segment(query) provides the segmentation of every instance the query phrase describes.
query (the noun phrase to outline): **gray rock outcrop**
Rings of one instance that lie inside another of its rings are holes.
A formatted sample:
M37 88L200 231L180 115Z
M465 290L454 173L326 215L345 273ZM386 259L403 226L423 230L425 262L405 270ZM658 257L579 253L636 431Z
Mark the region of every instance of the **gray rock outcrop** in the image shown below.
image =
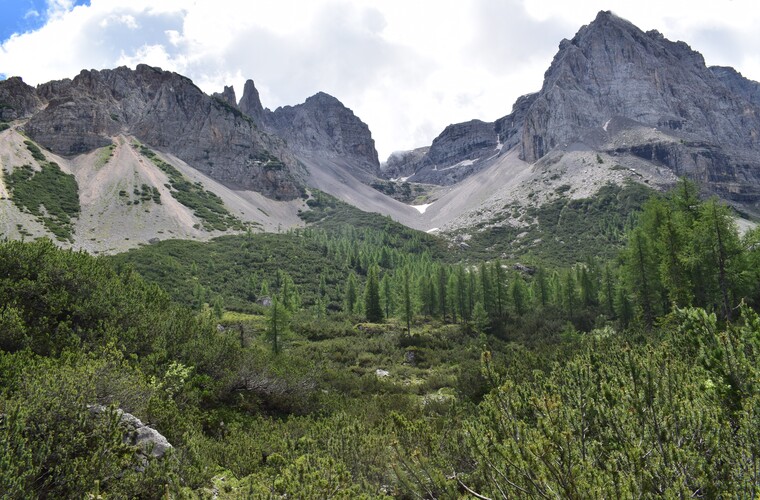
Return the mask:
M323 158L328 160L338 158L351 165L351 173L361 180L368 182L379 175L379 163L375 145L368 126L337 99L325 93L320 92L306 100L302 105L279 107L273 112L266 112L264 121L271 130L287 142L289 148L299 155L305 156L313 160Z
M17 119L29 117L35 112L42 108L43 104L37 95L35 89L27 84L19 77L12 77L0 82L0 122L9 122Z
M215 93L212 97L219 99L233 108L237 108L237 102L235 92L233 86L225 86L222 93Z
M750 81L731 68L706 66L703 57L683 42L670 41L657 31L644 32L627 21L603 10L590 25L582 27L571 40L563 40L545 76L541 91L518 98L510 114L491 124L474 121L447 127L435 140L424 158L409 156L383 172L414 172L413 181L446 184L459 180L490 165L489 148L499 153L516 149L522 159L532 164L550 153L574 150L594 150L615 156L621 164L643 160L696 180L708 191L760 214L760 83Z
M384 175L403 173L405 177L411 176L413 182L446 185L453 184L478 171L501 152L500 139L495 124L476 120L447 126L444 130L433 142L429 148L420 148L412 151L396 153L389 158L383 171Z
M382 175L387 178L405 178L413 175L421 164L422 160L427 154L430 148L426 146L407 151L397 151L391 154L385 162L380 166Z
M243 94L238 106L241 111L250 117L257 123L263 123L264 119L264 109L260 100L259 92L257 90L253 81L249 79L245 82Z
M719 80L735 94L741 96L756 107L760 107L760 83L748 79L744 77L737 71L733 68L720 66L711 66L709 69Z
M75 79L50 82L37 87L36 96L48 105L32 116L24 128L30 137L55 153L63 155L77 155L110 144L112 136L121 133L130 134L153 148L171 153L210 177L236 188L257 191L271 198L287 200L301 196L305 172L281 139L265 133L245 114L234 105L234 91L228 86L224 93L215 97L207 96L186 77L145 65L138 65L135 71L124 67L112 70L82 71Z
M124 435L123 442L138 449L138 454L145 459L150 457L155 458L161 458L173 447L164 436L150 426L145 425L142 421L131 414L119 409L115 409L116 413L119 417L119 422L124 431ZM88 408L92 414L99 415L104 413L108 410L102 405L88 405Z

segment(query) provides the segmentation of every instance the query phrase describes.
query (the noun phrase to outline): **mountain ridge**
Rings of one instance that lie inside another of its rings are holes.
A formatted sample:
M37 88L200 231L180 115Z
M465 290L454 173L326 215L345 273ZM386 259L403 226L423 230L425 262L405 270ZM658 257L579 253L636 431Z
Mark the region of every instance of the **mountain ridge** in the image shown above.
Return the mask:
M703 56L683 42L672 42L655 30L644 32L631 23L607 11L601 11L590 25L582 26L572 39L561 41L540 90L517 99L510 114L480 128L498 135L499 154L517 148L522 159L531 164L547 156L550 152L579 147L615 156L616 161L632 169L639 158L670 169L677 175L686 175L699 182L708 193L713 193L738 206L760 214L758 139L760 135L760 84L744 78L732 68L706 67ZM448 185L488 167L496 161L493 156L473 155L471 148L449 137L451 130L471 128L471 121L448 126L433 142L437 149L447 151L446 156L434 155L430 150L423 158L414 157L404 164L394 160L392 176L402 175L416 181ZM637 137L646 126L656 131L656 136ZM441 176L438 171L457 168L458 176ZM611 122L617 123L617 130L606 129ZM493 146L484 135L483 145Z
M610 12L602 11L570 39L561 40L540 90L517 98L510 113L492 122L473 120L447 126L429 146L395 154L380 165L369 126L336 98L321 91L296 105L265 109L253 80L246 81L239 101L232 85L208 96L185 76L144 65L110 70L84 70L76 77L28 87L19 77L0 82L0 120L7 122L5 134L18 134L4 144L11 148L24 148L21 133L56 155L64 170L90 180L79 161L120 142L145 144L162 163L193 178L212 193L224 190L223 201L238 206L246 221L268 228L299 224L291 215L316 187L364 210L383 213L408 226L425 231L478 231L510 224L525 224L512 214L563 196L574 198L590 196L608 182L620 184L630 180L666 189L683 175L698 181L706 194L716 194L746 213L760 215L760 84L747 79L731 67L707 67L702 56L683 42L672 42L655 30L645 32ZM26 157L0 151L4 170L11 173ZM283 213L282 221L253 214ZM147 187L163 190L155 174ZM386 195L403 191L405 204ZM290 208L272 209L280 201Z

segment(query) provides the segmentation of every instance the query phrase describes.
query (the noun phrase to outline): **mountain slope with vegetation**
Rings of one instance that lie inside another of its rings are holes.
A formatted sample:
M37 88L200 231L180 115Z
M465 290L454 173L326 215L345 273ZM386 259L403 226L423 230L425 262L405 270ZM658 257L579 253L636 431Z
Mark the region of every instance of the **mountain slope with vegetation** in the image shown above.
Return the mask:
M598 259L570 267L511 268L496 260L467 265L449 263L433 238L420 234L398 235L382 225L344 234L345 225L290 234L229 236L210 243L166 242L108 260L57 248L49 241L0 243L0 378L1 488L11 496L67 496L88 492L114 497L205 497L215 490L220 498L289 496L361 498L544 495L585 496L752 496L757 494L757 373L760 334L757 231L739 237L728 209L713 200L698 202L693 185L685 183L670 195L652 197L629 232L625 248L612 261ZM87 410L95 404L130 412L162 433L175 448L166 457L139 461L117 421ZM135 273L143 268L151 280L173 289L175 299ZM203 296L176 290L194 282L210 291ZM234 278L242 268L255 278L242 290ZM326 220L339 204L325 197L320 203ZM241 262L241 267L227 275L226 262Z

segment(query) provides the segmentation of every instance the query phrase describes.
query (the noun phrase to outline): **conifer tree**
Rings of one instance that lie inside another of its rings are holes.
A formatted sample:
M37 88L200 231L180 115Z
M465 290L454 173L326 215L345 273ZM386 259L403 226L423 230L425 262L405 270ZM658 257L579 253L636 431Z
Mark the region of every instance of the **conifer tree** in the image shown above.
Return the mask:
M515 313L519 316L524 315L527 311L527 293L525 284L522 278L518 276L512 281L511 292L512 300L515 309Z
M367 276L367 281L365 286L364 303L365 315L368 322L378 323L383 320L383 310L381 306L379 282L378 279L378 269L376 265L370 267Z
M272 347L273 354L280 354L282 339L286 334L288 330L289 316L287 308L283 305L277 297L272 298L272 304L269 309L267 317L267 328L266 335Z
M388 271L386 272L380 282L380 290L385 317L388 318L392 315L394 310L393 291L391 282Z
M344 310L349 314L354 314L356 310L356 306L358 298L358 286L356 277L355 273L351 271L348 278L346 285L346 290L344 296Z
M443 321L446 322L447 312L447 296L448 276L446 267L440 264L437 271L437 288L438 292L437 296L438 302L438 311L440 314Z
M545 307L550 303L549 285L546 274L546 272L543 267L539 267L536 272L533 282L534 293L533 294L536 299L538 306Z
M407 335L411 336L411 323L414 311L413 310L413 303L411 285L411 279L409 270L405 268L402 271L401 276L401 285L400 289L401 293L401 309L402 319L406 322L407 330Z
M657 280L656 265L651 242L642 229L638 227L632 231L625 254L625 273L626 280L634 294L638 306L641 310L643 319L647 328L652 328L656 314L657 292Z

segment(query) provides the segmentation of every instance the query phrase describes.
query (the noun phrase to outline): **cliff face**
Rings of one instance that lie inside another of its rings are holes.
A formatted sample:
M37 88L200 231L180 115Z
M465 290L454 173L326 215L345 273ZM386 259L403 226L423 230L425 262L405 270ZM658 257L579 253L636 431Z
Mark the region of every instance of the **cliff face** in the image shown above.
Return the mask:
M28 117L43 107L43 103L38 96L34 88L24 83L20 77L12 77L8 79L0 82L0 121L10 122L14 120Z
M303 155L311 159L322 159L329 161L339 158L351 166L352 173L358 178L366 182L379 175L379 163L375 145L368 126L357 117L337 99L327 94L320 92L299 105L281 107L273 112L267 110L264 115L264 124L285 141L289 148L298 155ZM241 109L252 109L255 114L260 107L257 94L251 100L252 104L241 105Z
M732 67L711 66L709 69L727 88L735 94L742 97L756 107L760 107L760 83L748 79L744 77Z
M184 76L140 64L134 71L124 67L112 70L82 71L75 79L51 82L38 87L34 95L47 106L33 113L24 128L30 137L55 153L68 156L82 154L111 143L111 137L121 133L131 135L152 147L173 154L206 175L236 188L257 191L271 198L287 200L300 196L305 174L296 159L279 138L265 134L252 118L241 112L234 104L234 90L228 86L223 94L209 97Z
M526 116L521 140L522 156L528 161L535 161L557 146L582 138L587 130L603 128L607 121L616 116L622 116L645 125L665 130L685 140L710 142L717 145L737 148L757 148L760 129L760 113L746 98L733 92L706 66L701 55L682 42L671 42L655 31L644 33L630 23L607 12L600 12L594 22L582 28L572 40L564 40L545 76L543 87Z
M241 100L237 103L235 90L229 85L220 93L207 96L185 76L140 64L135 70L123 67L112 70L83 71L75 78L49 82L34 88L13 77L0 83L0 121L26 120L22 128L32 139L58 155L77 156L111 144L113 137L121 134L134 137L152 148L174 155L202 173L235 189L254 190L274 199L289 200L302 195L309 174L303 166L306 162L314 169L339 163L361 181L369 183L379 175L379 162L369 128L336 98L320 92L299 105L280 108L273 112L263 108L258 91L251 79L246 82Z
M395 155L393 172L414 172L413 181L450 184L486 168L505 152L516 149L521 159L533 164L550 153L572 150L592 150L610 154L622 165L632 166L643 159L657 167L666 167L678 175L685 175L699 181L704 189L735 203L754 205L760 211L760 83L748 80L731 68L706 66L703 57L683 42L672 42L656 31L644 32L629 22L608 12L600 12L592 23L581 28L572 40L563 40L545 76L541 91L518 98L510 114L490 124L474 121L450 126L436 138L425 157Z

